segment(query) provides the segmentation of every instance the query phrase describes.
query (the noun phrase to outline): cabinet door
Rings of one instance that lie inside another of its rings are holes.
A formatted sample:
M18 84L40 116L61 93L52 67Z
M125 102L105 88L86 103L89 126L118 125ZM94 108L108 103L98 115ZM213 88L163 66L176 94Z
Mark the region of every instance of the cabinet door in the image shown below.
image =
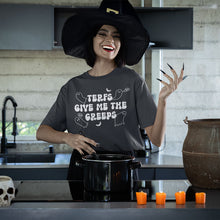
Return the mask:
M46 5L34 5L12 4L0 4L0 49L11 50L51 50L53 46L54 20L54 11L52 6Z
M139 9L138 14L143 24L148 31L150 35L150 39L153 44L151 48L160 49L193 49L193 8L147 8L145 9Z
M151 49L193 49L193 8L136 8L136 11L140 19L145 27L148 31L150 36L151 45ZM55 8L54 11L55 22L54 24L55 28L55 32L54 37L55 37L56 47L61 47L61 33L63 25L66 19L71 16L75 13L85 13L93 10L96 8L82 7L83 8L77 7L79 8Z

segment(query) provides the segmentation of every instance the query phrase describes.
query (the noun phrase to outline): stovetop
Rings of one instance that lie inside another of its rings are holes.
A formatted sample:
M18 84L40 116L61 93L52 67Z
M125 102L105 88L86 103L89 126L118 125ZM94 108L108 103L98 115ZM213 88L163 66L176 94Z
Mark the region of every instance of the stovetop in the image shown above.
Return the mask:
M163 180L141 181L134 181L133 189L129 192L122 193L120 192L116 192L112 193L108 192L85 192L82 181L51 180L46 180L38 181L35 180L31 181L13 181L16 189L16 197L13 201L19 202L32 201L42 201L58 202L63 201L67 202L102 201L136 201L136 197L135 195L137 191L142 191L147 192L147 201L155 201L155 196L156 192L166 192L167 196L166 200L170 201L175 200L175 192L180 191L184 191L189 194L187 194L186 199L189 201L194 199L193 195L194 194L190 195L190 191L194 192L191 188L191 184L186 180Z

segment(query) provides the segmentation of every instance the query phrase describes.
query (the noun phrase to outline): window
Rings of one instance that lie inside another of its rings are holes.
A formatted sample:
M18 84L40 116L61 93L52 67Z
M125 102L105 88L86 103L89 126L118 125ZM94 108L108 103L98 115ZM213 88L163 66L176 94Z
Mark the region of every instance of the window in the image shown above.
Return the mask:
M36 132L40 124L41 123L35 122L17 122L17 129L18 135L16 136L16 140L36 140ZM7 122L6 125L6 136L8 140L13 140L14 138L11 133L12 133L13 127L13 126L12 122ZM0 135L1 137L2 135L2 130L1 128ZM0 123L1 127L2 129L2 123Z

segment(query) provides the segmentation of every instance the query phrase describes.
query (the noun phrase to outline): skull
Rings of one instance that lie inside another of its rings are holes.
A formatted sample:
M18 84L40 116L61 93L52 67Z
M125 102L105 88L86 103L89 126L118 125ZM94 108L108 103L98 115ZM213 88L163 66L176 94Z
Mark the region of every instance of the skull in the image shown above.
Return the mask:
M13 182L11 178L7 176L0 176L0 207L5 206L10 206L11 202L12 199L15 198L15 190Z

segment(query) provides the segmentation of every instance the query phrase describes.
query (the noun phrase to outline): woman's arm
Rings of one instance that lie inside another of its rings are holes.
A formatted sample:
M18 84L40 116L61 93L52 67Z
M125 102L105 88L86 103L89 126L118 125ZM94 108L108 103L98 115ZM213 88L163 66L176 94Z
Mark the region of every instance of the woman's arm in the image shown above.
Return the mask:
M51 127L47 125L40 125L40 126L37 131L36 136L37 140L41 140L52 143L62 144L66 144L75 149L82 155L84 154L83 151L83 150L87 152L89 154L95 153L95 151L88 145L90 144L94 146L98 145L97 144L94 140L90 139L79 134L75 134L59 131L57 131Z
M159 147L162 144L165 133L166 123L166 103L168 96L174 92L178 87L179 83L183 80L184 66L183 64L183 66L179 78L178 76L173 68L168 64L174 77L173 78L168 75L163 71L161 70L166 78L169 80L169 84L159 79L159 80L164 86L161 90L159 95L157 111L154 124L151 126L146 127L145 130L149 138L153 144Z
M151 142L155 145L159 147L160 147L163 141L164 136L165 132L166 120L166 102L164 102L161 100L159 100L158 103L157 111L155 121L153 125L145 128L145 130Z

